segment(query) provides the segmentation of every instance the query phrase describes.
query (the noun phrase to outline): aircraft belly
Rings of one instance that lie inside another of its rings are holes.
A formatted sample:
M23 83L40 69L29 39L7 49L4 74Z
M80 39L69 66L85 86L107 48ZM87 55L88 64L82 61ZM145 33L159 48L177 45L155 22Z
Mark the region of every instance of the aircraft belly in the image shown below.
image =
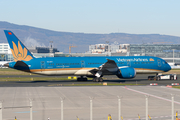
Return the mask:
M74 75L74 73L78 70L58 70L60 71L56 70L52 71L53 70L49 71L39 71L33 72L33 73L45 75Z
M38 74L45 75L56 75L56 71L36 71L32 73Z
M81 75L79 76L84 75L92 75L94 74L90 73L88 69L80 69L82 70L78 70L77 73L76 71L74 75Z
M141 70L135 69L137 74L150 74L155 73L153 74L158 73L160 73L164 71L156 70L147 70L143 69Z
M91 72L89 71L92 69L87 68L83 68L81 69L77 70L79 69L73 70L72 69L70 70L67 69L65 70L60 69L62 70L43 70L31 71L32 73L44 75L71 75L82 76L86 76L91 75L89 76L95 75ZM147 69L135 68L137 74L143 74L160 73L164 71L159 70ZM105 70L103 70L103 75L111 75L116 74L113 72L118 70L115 68L109 68Z
M57 71L57 75L74 75L76 71L77 73L77 70L76 70L59 70L61 71Z

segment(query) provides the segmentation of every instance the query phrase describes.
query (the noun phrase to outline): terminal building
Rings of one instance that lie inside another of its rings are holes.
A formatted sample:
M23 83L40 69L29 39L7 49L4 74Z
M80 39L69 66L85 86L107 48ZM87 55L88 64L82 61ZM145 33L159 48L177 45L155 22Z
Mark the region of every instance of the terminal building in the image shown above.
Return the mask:
M49 47L28 47L28 50L32 53L51 53L60 52L56 49L58 48L54 48L50 49Z
M92 56L99 56L97 55L104 56L127 56L128 50L130 44L111 44L113 45L105 44L94 44L96 45L91 45L89 46L89 50L90 51L86 52L92 54Z
M132 56L153 56L162 58L168 62L171 63L171 62L174 63L180 63L180 45L178 44L131 44L129 47L129 55Z
M114 56L153 56L162 58L168 62L169 63L180 63L180 44L123 44L115 45L101 44L97 44L95 45L90 45L89 48L89 53L102 55L107 56L105 55Z
M90 45L89 48L89 53L95 54L96 53L104 53L108 52L115 53L127 53L127 49L128 51L129 44L120 44L116 45L116 44L111 45L107 44L97 44L93 45Z

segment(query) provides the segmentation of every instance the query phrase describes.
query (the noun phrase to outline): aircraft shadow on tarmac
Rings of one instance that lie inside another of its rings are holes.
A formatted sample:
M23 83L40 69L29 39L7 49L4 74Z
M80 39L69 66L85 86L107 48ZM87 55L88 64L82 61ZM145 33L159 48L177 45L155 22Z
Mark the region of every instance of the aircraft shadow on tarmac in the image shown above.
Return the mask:
M37 80L33 81L17 81L17 83L80 83L84 82L82 83L92 82L92 81L93 80L83 81L69 80L62 80L56 81L42 80ZM147 79L106 79L102 82L113 82L117 83L124 82L128 82L143 81L147 81ZM95 82L93 82L93 83L97 83Z

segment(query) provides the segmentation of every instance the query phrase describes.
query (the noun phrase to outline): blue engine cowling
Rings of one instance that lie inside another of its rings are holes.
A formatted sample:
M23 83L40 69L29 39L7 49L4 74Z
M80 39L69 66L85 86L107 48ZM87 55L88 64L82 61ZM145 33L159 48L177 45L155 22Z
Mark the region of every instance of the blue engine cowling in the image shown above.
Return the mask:
M136 70L132 67L126 67L124 68L120 68L119 70L119 74L118 72L117 77L122 78L134 78L136 75Z

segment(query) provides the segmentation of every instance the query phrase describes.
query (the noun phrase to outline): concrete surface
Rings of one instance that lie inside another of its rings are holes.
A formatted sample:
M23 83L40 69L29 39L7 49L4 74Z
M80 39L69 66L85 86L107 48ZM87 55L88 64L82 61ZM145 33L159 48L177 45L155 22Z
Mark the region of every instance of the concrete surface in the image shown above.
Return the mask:
M76 116L78 116L80 120L90 120L90 101L89 96L94 97L93 102L93 120L107 120L107 115L111 114L113 120L118 120L118 100L117 96L123 96L122 101L122 115L125 120L138 120L138 113L141 117L141 120L145 120L145 95L148 94L149 96L149 114L153 120L171 120L171 94L175 94L175 111L180 111L180 89L168 88L164 86L126 86L128 87L120 86L97 86L93 87L0 87L0 100L3 100L3 107L12 107L29 106L29 98L33 99L33 120L47 120L48 117L50 117L50 120L60 120L61 116L61 101L60 97L64 98L64 120L77 120ZM16 115L17 120L30 120L29 108L11 108L9 109L3 109L3 120L13 120Z

